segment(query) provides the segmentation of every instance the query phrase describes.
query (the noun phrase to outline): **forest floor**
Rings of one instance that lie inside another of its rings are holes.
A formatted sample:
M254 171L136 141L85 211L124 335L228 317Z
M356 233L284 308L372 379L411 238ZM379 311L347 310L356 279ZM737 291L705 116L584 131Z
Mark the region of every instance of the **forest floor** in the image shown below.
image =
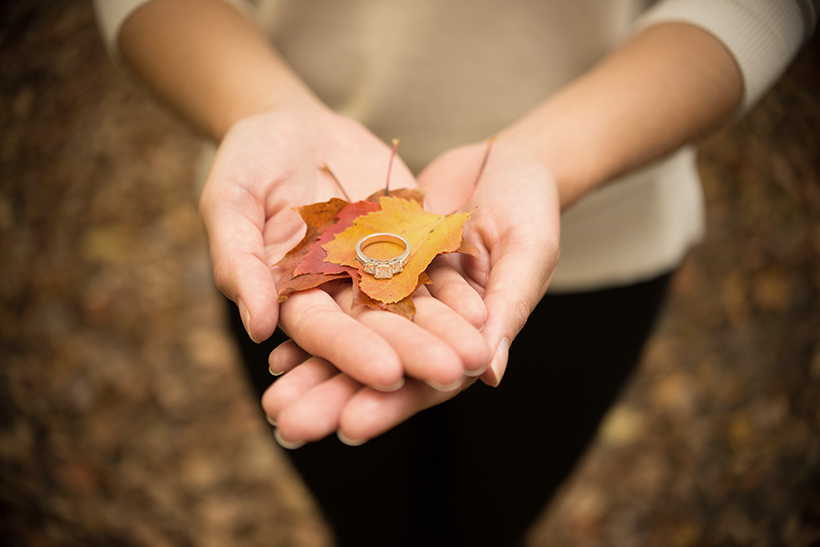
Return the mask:
M18 1L0 5L0 453L0 543L15 546L329 546L328 532L300 481L275 443L243 378L236 349L225 328L222 303L212 281L204 233L196 209L196 168L203 143L109 61L98 36L89 1L50 2ZM670 299L637 373L604 422L595 443L530 533L531 546L820 546L820 126L820 40L815 38L773 91L745 119L711 137L701 148L700 163L708 204L708 236L674 277Z

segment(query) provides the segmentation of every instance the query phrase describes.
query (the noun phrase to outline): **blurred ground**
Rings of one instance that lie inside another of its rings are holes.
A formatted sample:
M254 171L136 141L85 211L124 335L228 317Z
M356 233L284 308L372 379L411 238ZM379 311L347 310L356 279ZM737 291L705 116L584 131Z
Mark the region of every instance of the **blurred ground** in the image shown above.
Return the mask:
M0 387L0 543L17 546L291 546L326 546L330 542L313 506L277 449L243 380L232 343L223 330L222 306L212 285L204 236L196 211L194 181L200 142L109 62L98 39L89 3L76 0L52 3L22 1L0 4ZM815 38L774 91L745 120L711 138L702 149L701 166L709 202L709 237L676 275L672 298L635 379L608 417L595 444L531 534L531 546L651 546L820 545L820 134L820 42Z

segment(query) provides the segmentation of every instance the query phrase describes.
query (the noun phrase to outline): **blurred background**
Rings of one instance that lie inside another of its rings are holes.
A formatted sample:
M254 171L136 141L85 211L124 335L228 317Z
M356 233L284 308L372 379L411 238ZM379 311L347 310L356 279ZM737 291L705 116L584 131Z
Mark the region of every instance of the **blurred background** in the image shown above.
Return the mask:
M98 36L89 1L0 2L0 543L12 546L325 546L331 543L319 515L278 448L242 375L236 350L225 331L222 302L212 283L204 233L196 211L196 167L202 142L109 61ZM605 421L594 444L531 533L531 546L820 546L820 126L820 41L815 37L774 90L745 119L711 137L702 147L700 165L707 194L709 235L675 276L671 298L635 377Z

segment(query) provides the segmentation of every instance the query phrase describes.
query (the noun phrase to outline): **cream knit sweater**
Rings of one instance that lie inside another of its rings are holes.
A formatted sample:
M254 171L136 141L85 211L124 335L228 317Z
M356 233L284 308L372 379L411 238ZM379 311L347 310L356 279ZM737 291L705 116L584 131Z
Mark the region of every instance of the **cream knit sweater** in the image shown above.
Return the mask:
M231 1L261 26L286 60L327 104L340 113L356 118L385 140L398 136L402 139L401 157L417 172L442 151L491 136L588 69L632 33L648 26L665 22L684 22L703 28L721 40L737 61L745 84L741 113L751 107L775 82L814 27L818 6L807 0L509 0L503 2L491 0L260 0L255 7ZM694 244L701 240L705 227L703 199L692 147L685 147L672 155L618 179L585 196L562 215L562 255L550 292L588 290L642 281L675 268ZM98 17L110 53L118 60L116 36L124 20L146 0L95 0Z

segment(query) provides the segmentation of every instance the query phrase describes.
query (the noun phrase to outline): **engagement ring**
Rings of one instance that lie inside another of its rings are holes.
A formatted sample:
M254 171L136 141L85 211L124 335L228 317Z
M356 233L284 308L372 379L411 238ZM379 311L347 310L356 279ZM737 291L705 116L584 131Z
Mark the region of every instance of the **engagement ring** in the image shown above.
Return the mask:
M403 268L407 263L410 252L410 246L407 240L398 235L387 233L376 233L363 238L356 244L356 254L359 261L364 267L366 273L373 275L377 279L389 279L401 272ZM382 242L392 243L404 248L403 252L399 255L395 257L386 259L379 259L368 256L364 253L364 249L373 244Z

